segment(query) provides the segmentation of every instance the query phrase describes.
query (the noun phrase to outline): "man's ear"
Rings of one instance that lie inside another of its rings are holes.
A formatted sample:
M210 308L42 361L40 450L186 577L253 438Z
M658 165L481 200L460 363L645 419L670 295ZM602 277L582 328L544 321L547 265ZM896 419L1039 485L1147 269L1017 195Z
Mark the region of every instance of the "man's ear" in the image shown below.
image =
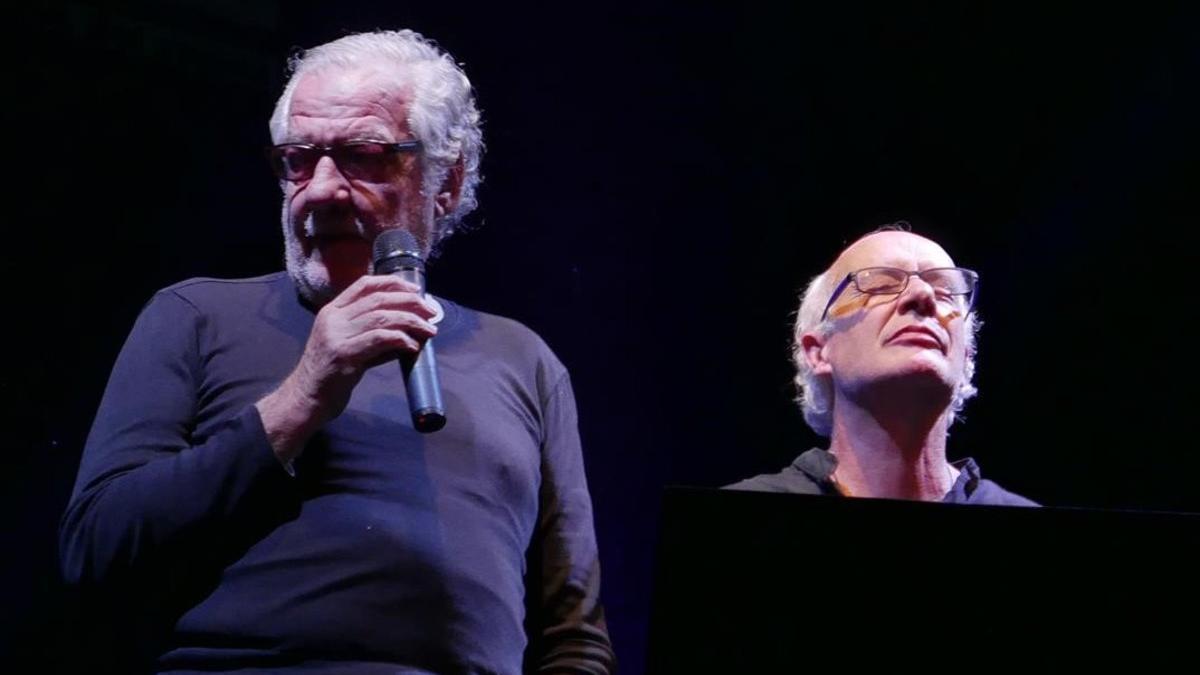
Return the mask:
M458 159L448 171L436 195L434 204L435 212L435 217L441 218L454 211L460 199L465 173L465 164L461 153Z
M803 356L814 374L831 374L831 368L827 358L827 350L825 337L813 332L805 332L799 336L799 343Z

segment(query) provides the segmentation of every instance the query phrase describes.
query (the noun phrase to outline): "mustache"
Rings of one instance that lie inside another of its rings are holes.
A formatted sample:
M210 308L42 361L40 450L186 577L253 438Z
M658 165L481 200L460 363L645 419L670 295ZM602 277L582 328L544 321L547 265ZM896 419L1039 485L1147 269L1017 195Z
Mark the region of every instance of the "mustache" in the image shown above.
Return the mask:
M308 212L304 217L301 228L304 235L310 238L320 235L329 234L349 235L354 234L366 238L369 231L367 224L355 214L348 210L331 211L330 210Z

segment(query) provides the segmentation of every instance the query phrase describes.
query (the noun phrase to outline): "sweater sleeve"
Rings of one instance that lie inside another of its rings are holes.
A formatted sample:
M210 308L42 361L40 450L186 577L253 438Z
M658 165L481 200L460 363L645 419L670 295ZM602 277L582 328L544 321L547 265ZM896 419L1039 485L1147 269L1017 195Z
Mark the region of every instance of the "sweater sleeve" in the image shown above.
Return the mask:
M199 352L199 337L204 318L191 303L169 290L158 293L143 309L115 363L85 447L74 490L60 527L60 562L65 579L71 584L103 584L170 557L169 551L197 550L229 538L231 528L247 526L247 515L285 504L295 487L271 450L255 406L249 405L202 438L196 438L196 422L205 364Z
M615 659L610 643L600 599L600 572L591 505L583 464L574 397L569 378L564 374L543 405L546 425L542 456L539 523L533 546L532 564L540 587L540 602L531 607L535 621L530 630L531 646L535 651L526 671L604 675L613 671Z

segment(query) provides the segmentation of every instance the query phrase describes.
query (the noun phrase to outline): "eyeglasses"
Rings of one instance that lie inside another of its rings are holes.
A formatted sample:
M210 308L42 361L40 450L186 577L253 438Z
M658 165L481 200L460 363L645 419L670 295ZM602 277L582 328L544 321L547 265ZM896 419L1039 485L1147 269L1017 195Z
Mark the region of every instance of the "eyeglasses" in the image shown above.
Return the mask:
M870 267L849 273L835 289L821 316L821 321L825 320L831 307L843 291L852 283L859 292L870 295L887 295L900 294L906 289L910 277L916 275L930 285L939 298L967 297L967 305L966 312L971 312L977 295L979 275L972 270L954 267L928 269L914 272L888 267Z
M396 160L398 153L417 150L421 147L420 141L414 140L395 143L370 140L356 140L349 142L326 146L303 143L287 143L273 146L267 149L268 158L275 173L280 179L292 182L299 182L311 179L319 160L326 155L332 158L338 169L347 179L370 181L383 181L392 178L397 165Z

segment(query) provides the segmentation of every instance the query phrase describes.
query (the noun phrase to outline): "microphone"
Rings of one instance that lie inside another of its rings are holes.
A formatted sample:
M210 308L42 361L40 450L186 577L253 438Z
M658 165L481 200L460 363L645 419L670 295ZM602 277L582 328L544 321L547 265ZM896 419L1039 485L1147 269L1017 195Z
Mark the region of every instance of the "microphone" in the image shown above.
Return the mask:
M445 411L437 368L433 339L428 339L416 355L404 355L399 359L404 374L410 410L414 426L420 433L431 433L443 428L446 422ZM373 243L373 270L375 274L392 274L417 285L423 297L425 293L425 262L421 255L421 249L415 237L408 231L401 229L389 229L378 235Z

